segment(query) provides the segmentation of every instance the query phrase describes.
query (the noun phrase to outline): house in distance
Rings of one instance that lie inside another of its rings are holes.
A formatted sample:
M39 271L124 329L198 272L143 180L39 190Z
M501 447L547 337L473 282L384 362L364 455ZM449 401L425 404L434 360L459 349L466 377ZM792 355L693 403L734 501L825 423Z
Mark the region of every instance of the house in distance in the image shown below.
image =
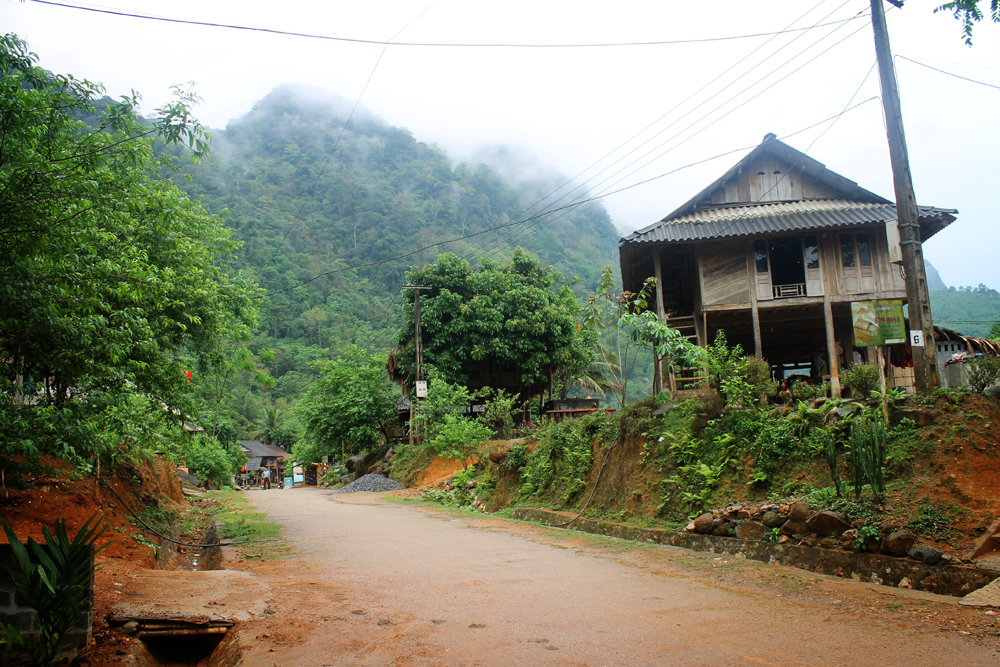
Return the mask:
M654 300L658 314L702 346L710 344L721 329L730 343L769 361L777 379L793 374L829 379L834 396L840 396L839 371L865 353L855 349L851 302L897 300L906 303L905 278L902 267L896 209L892 202L871 192L768 134L761 143L716 181L660 221L620 239L619 246L623 290L638 291L647 277L657 278ZM957 210L919 205L920 238L925 241L956 220ZM908 344L893 346L890 385L912 387L912 362L907 369Z

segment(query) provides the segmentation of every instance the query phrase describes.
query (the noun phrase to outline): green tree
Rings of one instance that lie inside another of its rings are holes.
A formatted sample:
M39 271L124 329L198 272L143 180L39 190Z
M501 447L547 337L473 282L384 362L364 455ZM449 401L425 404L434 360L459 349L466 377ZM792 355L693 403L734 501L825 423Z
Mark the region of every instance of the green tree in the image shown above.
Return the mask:
M426 445L439 456L462 460L464 470L468 468L470 458L477 453L483 442L489 438L492 432L490 428L478 420L470 418L454 413L445 414L444 420L437 430L437 434Z
M553 269L541 267L538 261L518 247L507 265L485 259L477 269L452 253L441 254L434 263L407 273L409 283L431 287L421 295L421 323L425 363L434 367L442 379L448 382L465 384L485 363L497 368L518 370L523 385L547 383L550 373L561 367L573 365L583 350L575 343L579 307L573 293ZM398 339L397 362L407 375L411 387L414 380L414 315L412 306L408 304Z
M204 156L210 138L189 114L196 97L179 89L177 101L158 110L150 122L136 116L140 97L135 93L116 102L101 98L101 85L45 71L21 39L11 34L0 37L0 242L0 359L0 435L6 443L2 453L8 463L16 457L34 460L42 453L52 453L74 461L89 458L102 444L101 414L134 392L169 405L185 404L189 395L185 372L195 366L206 370L219 362L216 342L235 329L255 327L254 284L226 270L225 261L239 248L220 223L159 175L175 166L173 157L155 149L154 140L184 144Z
M255 435L255 437L260 437L265 445L272 445L285 425L284 420L284 414L276 407L272 407L264 409L264 417L262 427Z
M643 332L654 332L648 327L647 302L653 279L648 279L639 293L623 292L619 293L614 290L614 275L610 264L604 270L596 294L589 297L582 324L597 334L596 370L606 372L604 384L611 392L621 409L626 405L629 384L635 369L637 356L644 347L648 348L652 339Z
M968 46L972 46L972 33L974 25L982 21L988 17L979 5L986 4L983 0L953 0L934 9L935 13L941 11L950 11L962 24L963 39ZM1000 0L989 0L988 4L989 19L996 23L1000 23Z
M183 458L190 472L209 487L213 484L217 487L229 485L233 476L243 467L247 459L241 448L234 442L224 445L212 436L202 434L189 440L183 452Z
M352 345L337 358L322 365L320 378L313 384L296 408L304 429L303 438L294 444L292 454L296 461L309 462L318 461L322 455L348 455L374 447L384 440L396 412L396 394L394 386L389 382L385 368L386 360L385 355L372 354Z

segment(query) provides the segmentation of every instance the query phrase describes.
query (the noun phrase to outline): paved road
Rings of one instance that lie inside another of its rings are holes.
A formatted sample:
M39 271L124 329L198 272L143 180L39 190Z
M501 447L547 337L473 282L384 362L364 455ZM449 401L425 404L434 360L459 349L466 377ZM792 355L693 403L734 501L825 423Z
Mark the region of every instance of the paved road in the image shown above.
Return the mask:
M284 535L300 559L257 569L276 587L272 625L250 626L245 633L249 665L710 665L714 667L758 665L815 665L998 666L997 654L951 633L925 633L820 605L805 604L717 585L673 565L679 559L701 558L707 569L717 564L710 555L696 555L669 547L643 546L640 560L606 556L625 546L513 523L420 509L366 494L331 495L319 490L251 492L250 499L284 527ZM779 570L769 565L744 563L740 566Z

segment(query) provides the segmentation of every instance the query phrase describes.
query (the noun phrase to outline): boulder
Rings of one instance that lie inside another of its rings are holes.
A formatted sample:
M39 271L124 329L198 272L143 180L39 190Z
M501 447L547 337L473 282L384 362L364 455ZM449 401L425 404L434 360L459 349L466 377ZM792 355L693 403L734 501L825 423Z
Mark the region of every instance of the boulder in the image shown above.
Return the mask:
M917 538L914 534L907 530L899 530L891 533L883 539L882 550L886 553L894 556L903 557L907 556L909 552L916 544Z
M701 534L706 534L710 532L712 528L713 516L711 512L706 512L693 520L694 527L694 531Z
M917 561L932 565L937 564L941 559L942 552L931 547L925 546L915 546L908 551L908 556Z
M495 446L489 451L488 457L490 461L496 464L498 464L502 462L511 448L512 448L514 443L509 441Z
M711 527L714 535L715 530L726 523L725 519L717 517L712 520Z
M852 550L854 541L857 539L859 534L857 529L852 528L844 532L841 536L841 542L843 549Z
M744 520L736 527L736 537L742 539L763 540L768 529L761 522L749 521Z
M727 536L731 534L732 524L730 523L723 523L713 528L712 533L713 535L722 536Z
M811 506L806 501L800 501L795 503L790 507L788 517L789 521L804 522L808 517L811 511Z
M737 511L736 520L745 520L751 518L751 513L747 510L742 508Z
M353 473L360 462L361 463L366 457L368 452L362 452L349 458L346 462L346 467L349 472Z
M802 535L810 532L804 521L795 521L789 520L780 527L778 534L781 535Z
M766 512L765 513L762 520L763 525L768 528L776 528L781 526L785 522L776 511L771 510Z
M806 520L806 524L810 532L825 536L838 536L842 534L850 528L850 523L843 515L832 511L826 510L816 514Z

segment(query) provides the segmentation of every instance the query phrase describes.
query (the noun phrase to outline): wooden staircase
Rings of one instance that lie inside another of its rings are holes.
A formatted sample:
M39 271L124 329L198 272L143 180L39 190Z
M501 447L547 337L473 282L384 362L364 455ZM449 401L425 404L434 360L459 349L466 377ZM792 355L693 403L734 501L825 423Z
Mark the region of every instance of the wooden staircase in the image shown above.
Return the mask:
M696 392L698 387L708 379L707 369L700 367L681 368L678 372L672 372L667 376L666 389L679 398L689 398ZM670 327L676 329L690 342L697 346L698 342L697 327L694 315L688 315L682 316L672 315L666 320Z

